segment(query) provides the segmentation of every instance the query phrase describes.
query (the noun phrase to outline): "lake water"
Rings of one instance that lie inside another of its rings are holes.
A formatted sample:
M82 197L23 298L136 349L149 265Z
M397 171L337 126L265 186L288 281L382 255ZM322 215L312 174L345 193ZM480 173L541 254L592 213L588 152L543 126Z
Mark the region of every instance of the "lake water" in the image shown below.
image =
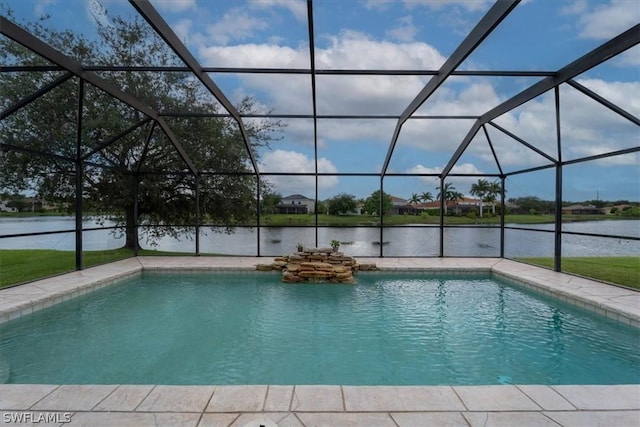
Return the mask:
M384 256L439 256L440 235L438 226L407 226L403 227L387 227L383 228L382 245L379 228L333 227L318 228L318 246L328 246L330 241L335 239L342 242L341 250L352 256L380 256L381 246ZM500 255L500 228L479 226L475 227L445 227L444 238L445 256L469 256L496 257ZM640 240L570 235L563 235L562 248L564 256L637 256L640 252ZM237 228L233 234L221 233L209 227L201 227L200 253L212 253L253 256L257 255L258 232L256 228ZM312 227L261 227L259 235L261 256L276 256L293 252L298 241L306 246L316 246L316 230ZM552 256L554 249L554 233L506 229L505 234L505 257ZM2 235L63 230L72 230L74 226L74 217L39 217L35 218L0 218L0 231ZM6 238L0 239L0 249L42 249L75 250L75 237L73 232L35 236ZM640 219L567 223L563 224L563 231L634 237L640 237ZM124 237L113 230L96 230L83 232L83 242L85 250L102 250L123 247ZM167 237L160 240L157 246L149 245L141 228L143 248L192 253L196 250L193 235L184 235L179 239ZM523 225L514 225L539 230L553 230L553 224ZM94 221L84 221L84 228L99 227Z

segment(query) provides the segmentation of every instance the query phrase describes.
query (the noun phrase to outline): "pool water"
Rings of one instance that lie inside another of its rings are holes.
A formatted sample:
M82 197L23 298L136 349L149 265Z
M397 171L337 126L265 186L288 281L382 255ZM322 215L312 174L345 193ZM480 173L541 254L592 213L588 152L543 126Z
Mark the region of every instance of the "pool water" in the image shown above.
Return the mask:
M145 273L141 276L0 325L0 363L7 383L94 384L338 384L361 385L602 384L640 383L640 330L504 282L489 275L449 276L421 274L359 273L357 285L315 284L282 284L276 274L196 274L184 275Z

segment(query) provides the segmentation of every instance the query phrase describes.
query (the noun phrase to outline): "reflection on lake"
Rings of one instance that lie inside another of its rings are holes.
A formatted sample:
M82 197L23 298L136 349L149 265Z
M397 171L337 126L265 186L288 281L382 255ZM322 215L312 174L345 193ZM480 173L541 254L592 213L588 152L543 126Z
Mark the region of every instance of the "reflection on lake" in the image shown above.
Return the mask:
M439 256L440 234L438 226L417 226L413 227L387 227L382 230L382 236L379 228L333 227L317 228L318 245L327 247L333 239L342 241L341 250L352 256L380 256L382 247L384 256ZM474 228L462 227L444 228L444 250L446 256L469 256L496 257L500 255L500 228L479 226ZM568 235L563 235L562 248L564 256L637 256L640 252L640 242L626 239ZM238 228L231 234L217 232L208 227L203 227L200 242L200 252L252 256L257 255L258 230L254 228ZM306 246L315 246L316 232L315 228L291 227L261 227L259 235L261 256L275 256L293 252L298 242ZM553 256L554 233L505 229L505 257L544 256ZM74 217L36 217L32 218L0 218L0 235L74 229ZM0 239L0 249L44 249L73 250L75 246L75 234L71 231L65 233ZM640 237L640 220L616 220L612 221L578 222L563 224L563 231ZM116 230L97 230L83 232L83 243L86 250L116 249L124 245L124 236ZM183 235L180 240L165 236L154 248L148 244L142 227L141 232L143 248L192 253L196 250L193 236ZM553 230L553 224L524 225L523 227L544 230ZM94 221L84 221L84 228L99 227ZM107 221L104 226L113 226Z

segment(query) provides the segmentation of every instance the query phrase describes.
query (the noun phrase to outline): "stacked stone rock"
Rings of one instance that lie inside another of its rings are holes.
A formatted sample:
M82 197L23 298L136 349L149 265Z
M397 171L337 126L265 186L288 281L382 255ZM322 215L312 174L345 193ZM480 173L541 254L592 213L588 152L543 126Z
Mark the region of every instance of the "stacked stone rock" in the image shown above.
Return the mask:
M258 265L257 269L262 271L277 270L282 270L282 281L289 283L312 282L349 283L356 283L352 272L360 270L376 270L375 264L358 264L356 260L352 257L344 255L342 252L337 252L330 248L306 248L301 252L297 252L292 255L275 258L273 264L266 264Z

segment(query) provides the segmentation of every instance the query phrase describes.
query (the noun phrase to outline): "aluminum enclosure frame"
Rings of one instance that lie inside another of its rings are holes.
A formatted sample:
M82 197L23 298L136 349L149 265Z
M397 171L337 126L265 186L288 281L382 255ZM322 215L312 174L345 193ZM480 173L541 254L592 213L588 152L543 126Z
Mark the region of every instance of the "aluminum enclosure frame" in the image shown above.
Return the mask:
M314 176L317 202L318 178L324 176L360 176L379 177L381 193L384 188L384 178L395 176L433 176L439 178L443 187L448 177L460 175L451 172L479 131L484 133L499 172L495 174L469 175L482 177L495 176L501 183L501 200L504 204L506 177L551 168L556 168L556 209L554 269L561 272L561 239L563 232L560 211L562 199L562 171L564 166L632 153L640 152L640 146L566 161L561 158L562 142L560 128L559 87L565 83L639 127L639 118L573 80L577 76L640 43L640 23L556 71L462 71L456 69L517 6L520 0L498 0L446 61L439 70L324 70L315 68L313 0L307 0L307 23L309 34L309 69L202 67L162 17L147 0L128 0L133 7L184 62L186 67L144 67L100 66L80 63L60 52L4 17L0 16L0 33L55 64L51 66L17 66L3 67L0 72L62 71L64 75L0 112L0 122L73 77L77 77L80 89L87 82L144 114L147 118L117 135L87 154L82 154L82 88L78 99L77 152L75 159L0 143L1 151L22 151L32 155L58 157L74 164L81 184L83 166L91 156L135 130L149 124L160 127L186 165L186 171L175 172L192 174L196 180L196 192L201 174L163 117L232 117L237 123L254 172L214 172L221 175L254 175L258 183L263 176L287 175L292 176ZM317 112L316 75L424 75L433 77L400 115L322 115ZM318 119L392 119L397 121L380 173L322 173L318 171L318 136L317 123ZM311 89L312 114L240 114L207 73L248 73L308 75ZM228 113L195 113L187 111L157 111L97 75L97 71L133 71L188 72L193 74L223 106ZM410 120L427 120L431 119L466 119L475 121L440 174L402 174L389 172L388 168L403 124ZM243 122L245 118L313 119L314 173L261 173ZM543 79L492 109L478 116L418 115L414 114L450 76L510 76L539 77ZM558 157L554 157L495 123L495 119L528 101L553 89L555 93L555 111ZM505 173L487 130L487 124L509 136L517 143L545 158L549 163L542 166ZM82 188L78 183L76 197L76 269L82 269L82 222ZM444 249L444 212L440 208L440 257L446 256ZM258 206L256 214L258 233L256 254L260 257L260 195L258 186L257 194ZM504 257L504 212L501 213L500 257ZM382 215L379 222L380 242L383 242L384 220ZM315 221L315 239L318 244L318 214L316 210ZM199 255L199 232L196 232L195 254ZM196 229L201 226L198 212L196 212ZM383 244L380 244L380 256L384 256ZM16 236L3 234L0 238Z

